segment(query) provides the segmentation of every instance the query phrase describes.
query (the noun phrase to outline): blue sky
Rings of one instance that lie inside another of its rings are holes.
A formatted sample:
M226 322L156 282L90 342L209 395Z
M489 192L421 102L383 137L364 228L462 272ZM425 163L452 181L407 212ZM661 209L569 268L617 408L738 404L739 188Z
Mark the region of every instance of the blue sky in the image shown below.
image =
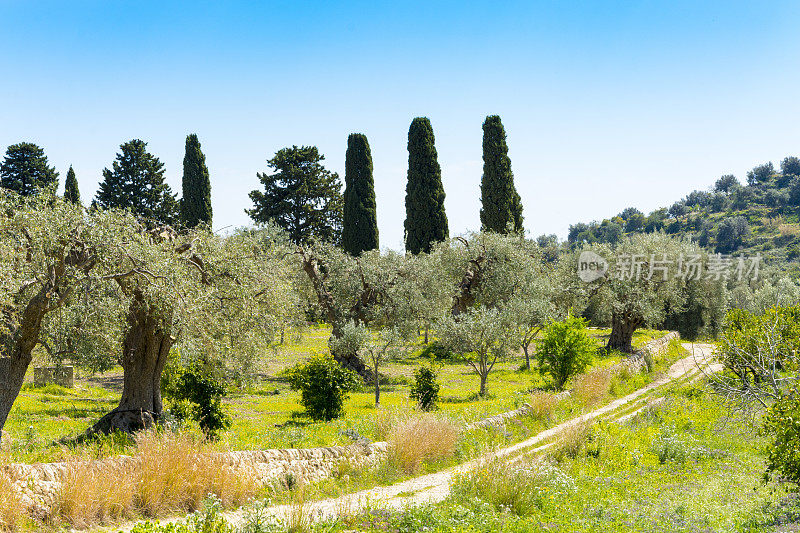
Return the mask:
M630 205L646 211L672 203L693 189L707 189L721 174L734 173L741 179L754 165L800 152L800 2L609 2L138 2L0 0L0 148L23 140L40 143L63 178L70 163L74 166L84 200L94 195L103 168L111 164L121 143L140 137L166 165L168 182L179 192L185 135L198 133L211 174L216 229L247 224L248 191L258 187L256 172L266 171L266 160L283 146L314 144L326 155L328 167L342 174L348 133L365 132L372 146L382 247L402 248L408 127L413 116L429 116L434 127L446 194L446 206L452 235L479 228L482 122L487 114L500 114L506 127L517 186L523 200L526 229L533 235L553 232L564 238L570 223L610 217Z

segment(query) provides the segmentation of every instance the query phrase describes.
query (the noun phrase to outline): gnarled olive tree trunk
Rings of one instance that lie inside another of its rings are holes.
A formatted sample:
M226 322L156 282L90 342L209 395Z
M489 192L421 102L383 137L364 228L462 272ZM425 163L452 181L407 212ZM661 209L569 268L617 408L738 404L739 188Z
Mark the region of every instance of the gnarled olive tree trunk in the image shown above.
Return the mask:
M122 396L118 407L103 417L89 432L94 433L108 433L116 431L131 433L149 428L161 417L163 410L160 385L162 373L172 346L175 341L170 332L171 317L165 316L163 310L154 309L146 300L140 291L136 290L129 308L127 319L127 328L123 342L122 364L124 372L124 380Z
M632 340L634 332L644 323L640 316L635 316L627 312L612 313L612 330L606 347L611 350L618 350L627 353L633 353Z
M54 284L46 283L40 290L28 303L22 313L19 321L5 337L0 336L0 349L7 353L0 353L0 441L2 437L2 431L15 401L21 390L27 370L32 360L32 352L38 343L43 321L46 314L59 304L53 304L49 299L58 291Z

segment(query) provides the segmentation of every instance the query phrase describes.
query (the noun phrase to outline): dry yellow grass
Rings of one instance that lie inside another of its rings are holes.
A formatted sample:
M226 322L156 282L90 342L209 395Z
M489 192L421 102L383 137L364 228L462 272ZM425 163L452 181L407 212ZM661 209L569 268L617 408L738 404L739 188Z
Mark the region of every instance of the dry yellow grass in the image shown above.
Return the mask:
M800 235L800 227L796 224L781 224L778 226L778 230L781 236L785 237L788 236L796 236Z
M529 412L531 417L538 420L547 421L552 421L556 409L559 403L559 400L554 393L542 392L540 391L532 393L528 403L530 407Z
M579 421L565 428L559 435L555 443L547 453L558 462L562 461L566 458L574 458L578 456L585 447L592 433L592 421Z
M0 531L16 531L19 524L23 521L25 514L25 510L19 497L12 485L11 480L6 473L5 467L7 463L5 459L0 456Z
M611 371L606 368L602 368L577 376L573 382L573 395L577 399L585 406L590 408L595 406L603 401L609 392L612 378Z
M220 455L205 451L202 444L187 435L146 432L137 436L137 449L132 459L113 458L92 462L75 462L69 467L56 501L56 515L75 527L82 528L140 514L153 517L165 516L172 513L198 510L203 499L213 493L226 505L243 503L258 494L260 490L254 477L245 471L237 470L225 464Z
M395 463L397 467L408 473L414 473L419 471L423 462L449 457L454 454L459 432L455 423L449 419L429 413L397 420L393 426L388 438L390 454L390 459Z

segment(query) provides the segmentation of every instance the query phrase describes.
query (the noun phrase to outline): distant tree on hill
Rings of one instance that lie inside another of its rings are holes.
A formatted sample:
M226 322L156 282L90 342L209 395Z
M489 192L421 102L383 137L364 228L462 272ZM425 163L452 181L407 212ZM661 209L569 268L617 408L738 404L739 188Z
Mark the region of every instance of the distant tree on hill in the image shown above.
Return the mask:
M264 223L271 221L288 232L290 239L296 244L306 244L317 240L338 243L341 236L343 209L343 201L339 176L325 168L322 163L324 157L315 146L293 146L278 151L267 163L274 170L274 174L260 173L256 174L264 187L265 191L253 190L249 195L254 204L253 208L245 211L255 222Z
M514 184L513 174L509 157L505 131L499 116L493 115L487 117L483 125L483 156L484 164L481 185L481 193L482 207L480 213L481 222L484 230L500 233L518 232L522 230L522 209L521 200Z
M542 248L550 246L558 246L558 239L557 235L553 234L545 235L547 234L543 234L538 237L536 241L538 246L542 247Z
M343 249L348 253L358 257L362 252L379 248L379 233L377 223L376 204L373 174L373 165L369 143L366 136L362 134L354 133L348 137L348 144L345 159L345 184L343 218L342 241Z
M197 134L191 134L186 137L185 154L183 163L182 198L180 203L181 221L186 227L192 228L201 223L211 226L212 222L211 187L209 173Z
M134 215L163 224L173 225L178 219L178 203L170 187L164 180L164 164L146 150L147 143L137 138L121 145L111 170L106 167L103 171L104 179L101 183L95 199L96 205L105 209L115 208L130 209Z
M66 176L65 185L64 199L78 205L81 203L78 185L75 173L72 166L70 166Z
M650 213L646 218L644 230L647 233L651 233L663 229L668 213L666 208L661 208Z
M724 253L729 253L734 251L742 245L750 233L750 229L749 224L746 218L742 216L737 216L725 219L720 224L717 233L717 252Z
M735 188L740 185L737 179L733 174L727 174L720 177L716 182L714 188L716 192L730 193Z
M747 173L747 179L748 185L758 185L767 182L775 172L772 162L768 162L757 166Z
M682 200L674 203L669 209L669 215L674 218L676 218L685 215L688 211L686 203Z
M405 236L406 250L414 254L429 252L433 243L446 240L449 234L448 223L444 205L445 194L441 179L441 171L435 146L435 140L431 124L428 118L418 117L412 121L408 136L409 161L405 203L406 207Z
M789 175L800 176L800 158L792 156L783 159L781 163L781 173L785 175Z
M630 215L630 217L626 220L625 225L625 232L638 232L643 230L645 226L646 222L646 218L641 212L637 212Z
M12 190L23 196L31 196L44 191L56 192L58 174L53 167L48 167L48 160L42 148L33 143L21 142L7 148L4 160L0 166L0 187Z

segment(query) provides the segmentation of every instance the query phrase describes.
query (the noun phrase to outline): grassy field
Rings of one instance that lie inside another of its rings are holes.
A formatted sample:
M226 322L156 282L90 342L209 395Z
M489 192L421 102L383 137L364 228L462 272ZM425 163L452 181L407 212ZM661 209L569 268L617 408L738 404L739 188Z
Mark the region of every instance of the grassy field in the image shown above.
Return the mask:
M444 503L395 512L376 510L318 526L320 531L445 531L464 532L593 531L626 532L653 531L797 531L800 506L784 487L766 486L761 482L764 466L762 452L763 440L743 421L731 416L714 398L696 385L672 389L663 405L649 409L625 424L601 422L572 433L545 456L514 465L491 463L473 473L463 475L454 482L451 495Z
M381 408L375 409L372 391L368 388L351 394L346 404L346 416L330 423L314 422L303 416L298 393L291 391L280 377L281 371L303 360L312 353L326 351L330 329L324 326L307 328L300 338L289 340L268 356L259 383L244 390L236 390L225 401L234 421L233 426L215 446L221 449L256 449L323 446L350 443L351 439L343 431L351 429L370 439L381 439L381 421L387 417L415 412L415 404L409 397L409 387L414 369L420 364L419 347L411 350L407 356L388 363L382 370L390 383L382 387ZM24 462L61 460L74 454L74 450L56 444L58 440L79 435L118 403L121 384L121 371L117 369L102 375L80 376L73 390L53 386L35 388L28 382L17 400L5 428L8 436L3 446L13 461ZM525 401L529 389L546 386L546 381L535 368L529 371L520 371L523 356L519 354L498 364L489 379L489 398L478 399L479 379L465 363L443 362L439 374L441 403L439 412L461 423L465 423L515 408ZM118 448L104 440L80 452L97 457L120 452ZM664 333L651 330L639 330L633 344L640 345ZM595 359L594 367L604 367L620 361L619 353ZM640 386L647 377L637 377L625 386L618 384L612 394ZM609 330L593 329L592 333L601 345L609 334ZM580 409L580 404L563 408L569 412Z

